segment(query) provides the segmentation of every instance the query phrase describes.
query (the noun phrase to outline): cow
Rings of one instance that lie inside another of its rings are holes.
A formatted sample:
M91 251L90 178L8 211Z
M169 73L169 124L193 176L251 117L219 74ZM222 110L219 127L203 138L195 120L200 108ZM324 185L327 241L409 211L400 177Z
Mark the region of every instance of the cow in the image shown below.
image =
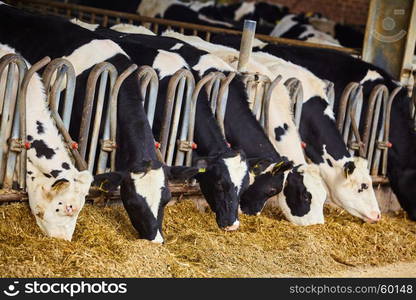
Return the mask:
M287 163L283 164L281 159L276 158L275 154L268 153L264 154L262 148L249 147L250 151L250 165L257 171L251 174L251 185L241 198L240 206L243 211L249 214L258 214L262 209L267 199L279 193L282 187L281 182L283 178L280 173L289 169L291 164ZM201 76L211 70L229 71L230 67L221 60L210 54L192 47L185 43L176 39L164 37L155 37L152 33L152 36L147 36L130 35L142 41L145 45L154 44L156 48L162 48L180 53L194 71L199 72L194 76ZM315 208L315 205L310 206L310 194L305 194L305 187L294 180L300 176L299 171L295 174L290 173L291 184L288 184L287 193L292 192L290 201L290 209L286 210L287 218L291 221L301 225L315 224L316 220L323 222L322 206L320 210ZM139 32L148 33L148 30L130 25L119 25L124 31L128 31L128 27L134 32ZM255 157L257 152L263 158L263 162L259 157ZM260 174L269 166L265 174ZM240 89L241 85L236 85L236 89ZM244 93L242 97L248 97ZM301 195L307 195L306 199ZM299 214L299 208L303 213ZM278 163L272 162L277 159ZM262 163L255 163L260 160ZM254 176L255 174L264 176ZM243 134L240 139L244 138ZM246 142L238 142L243 144ZM256 194L256 198L252 197ZM298 215L290 215L293 213Z
M162 226L164 207L172 197L168 185L168 179L179 178L190 178L198 173L198 168L176 167L169 167L162 164L157 159L152 132L144 111L137 81L129 76L120 88L118 106L118 120L116 172L96 175L93 184L108 190L114 189L120 185L121 199L133 225L138 232L140 237L159 243L163 243ZM128 56L117 44L90 31L82 28L60 18L34 15L0 3L0 41L13 48L32 64L47 55L52 58L61 57L65 58L73 64L77 77L77 86L71 121L70 132L76 140L78 132L77 128L81 120L83 101L82 97L85 89L86 79L92 67L97 63L105 61L112 63L120 73L133 63ZM50 152L49 146L46 151Z
M29 205L39 227L48 236L71 241L78 216L85 203L85 199L93 178L89 171L78 171L74 165L68 153L62 137L54 124L49 110L43 85L39 75L35 73L29 83L26 99L27 107L26 120L27 140L30 144L27 154L27 172L26 177ZM0 56L17 53L14 49L4 44L0 44ZM26 62L29 68L30 64Z
M206 92L202 91L199 96L196 108L195 139L197 147L194 152L197 156L195 164L207 165L206 171L196 176L202 191L210 207L215 214L218 226L226 230L235 230L239 227L238 214L239 196L245 191L248 185L249 172L244 153L229 148L210 109ZM157 71L159 78L159 90L155 116L152 128L155 137L160 137L168 84L171 77L177 70L189 68L187 63L179 53L168 51L173 47L159 47L158 37L151 38L141 35L130 35L120 36L119 32L103 28L95 28L96 32L106 37L111 38L126 51L130 58L138 65L150 65ZM70 20L81 26L93 28L77 20ZM132 26L123 25L124 30L132 29L138 31ZM193 75L198 79L198 74ZM120 28L119 25L113 28Z
M326 93L327 85L322 80L306 69L300 66L264 52L259 48L255 48L251 58L272 71L274 76L281 75L285 79L292 77L298 78L303 86L304 100L299 131L305 146L305 152L309 159L319 166L321 176L326 184L329 196L333 202L347 210L351 214L369 222L377 222L380 218L380 212L372 185L372 181L367 169L367 161L361 158L352 158L336 126L333 112L330 107ZM215 41L238 49L238 39L231 37L227 39L215 39ZM285 133L284 127L279 129L279 137ZM256 45L266 45L256 39ZM362 190L361 186L366 187Z
M300 173L301 182L305 185L305 189L311 198L312 207L311 211L317 210L321 210L326 198L326 192L320 177L318 168L313 165L308 165L305 160L301 146L300 138L295 126L291 112L290 101L288 93L284 86L281 84L277 86L272 95L271 106L278 109L270 114L270 121L275 127L269 135L275 135L275 131L279 131L277 139L281 142L279 143L273 138L272 142L278 152L286 157L297 165L295 172ZM204 41L197 37L186 36L173 32L165 32L163 35L175 37L188 42L197 48L202 49L216 55L228 63L236 69L238 60L238 51L228 47L212 44ZM272 73L261 64L257 64L251 60L246 69L252 73L260 73L274 79L277 75ZM279 203L283 210L288 210L285 192L279 195ZM315 221L318 223L323 223L323 218ZM280 130L284 130L284 134L280 134Z
M258 50L269 53L285 60L304 67L320 78L334 83L335 95L334 112L338 113L340 96L349 82L359 82L363 87L364 99L368 99L372 89L379 84L384 84L390 92L401 86L389 74L382 69L346 54L328 49L318 49L293 46L286 46L266 44L259 45ZM408 214L410 219L416 220L416 203L412 195L416 192L414 183L416 179L416 160L414 156L416 145L414 126L410 113L410 98L405 87L402 87L393 102L391 114L391 120L389 140L392 146L388 152L388 163L387 174L393 191L396 195L402 207ZM363 114L366 110L367 101L364 101ZM325 60L325 64L320 63ZM364 128L361 123L360 128Z

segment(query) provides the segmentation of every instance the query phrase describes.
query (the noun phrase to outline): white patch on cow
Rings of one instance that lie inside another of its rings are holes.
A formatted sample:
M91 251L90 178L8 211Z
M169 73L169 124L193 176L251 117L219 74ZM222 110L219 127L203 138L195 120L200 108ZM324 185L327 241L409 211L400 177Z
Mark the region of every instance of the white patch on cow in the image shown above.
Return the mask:
M162 197L162 189L165 185L165 177L164 173L163 168L158 168L160 169L151 170L146 173L130 173L132 179L133 179L135 187L137 193L144 198L152 213L155 219L157 219L160 205Z
M152 67L158 70L159 74L159 78L160 80L167 76L171 76L177 71L183 68L188 68L188 66L184 59L180 55L176 53L170 52L163 50L158 50L158 53L154 60Z
M243 17L248 14L253 13L255 9L255 2L243 2L240 6L234 13L234 20L236 21L240 21L242 17Z
M156 36L156 34L150 30L143 26L138 26L130 24L118 24L111 27L112 30L125 33L140 34L155 36Z
M338 40L337 40L330 35L316 29L311 25L303 25L303 26L306 30L300 34L298 38L302 39L306 38L305 41L313 43L315 43L340 47L341 46ZM308 36L311 35L313 36Z
M84 71L91 68L95 65L108 59L118 54L121 54L129 57L117 44L110 40L107 39L103 40L94 40L78 48L72 52L69 56L62 57L68 60L73 64L75 70L76 76L80 74Z
M365 76L360 82L360 84L363 84L368 81L374 81L379 79L383 79L383 77L376 71L372 70L368 70Z
M183 47L184 44L182 43L178 43L176 44L169 49L171 50L178 50Z
M36 140L44 142L48 148L52 149L56 153L49 159L42 155L38 158L36 150L32 146L27 152L27 187L30 207L38 225L46 235L71 241L78 215L85 203L85 198L93 179L91 174L87 171L78 172L73 164L62 137L59 133L51 117L42 81L36 72L29 83L26 98L28 104L26 115L26 133L32 137L32 142ZM0 44L0 57L9 53L15 53L14 49L6 45ZM58 179L64 179L68 181L58 187L51 187ZM38 121L42 123L43 133L38 133ZM56 177L50 176L53 170L59 171ZM67 163L69 169L63 168L62 163ZM26 62L29 68L30 64Z
M294 26L298 23L298 22L293 19L297 16L289 13L288 15L284 16L274 28L270 34L270 36L276 37L280 37L281 36L288 31Z
M257 48L256 47L261 49L268 45L268 44L256 38L254 38L253 41L253 48Z
M191 2L190 3L189 8L197 12L203 8L206 7L211 6L215 6L215 2L213 1L208 1L204 2L198 1L193 1Z
M366 221L374 221L374 215L380 214L380 211L373 187L372 180L367 167L368 161L359 157L344 157L338 160L333 159L326 151L326 145L324 145L324 154L323 156L324 162L319 165L321 175L326 185L328 196L332 202L348 211L349 213ZM356 168L352 174L345 178L344 169L344 165L348 162L353 162ZM360 191L362 184L365 184L368 188ZM326 162L327 158L331 162L332 166L331 166Z
M160 230L158 230L156 235L154 239L150 242L157 243L163 243L164 241L164 240L160 232L158 231Z
M231 24L223 21L215 20L214 20L202 14L198 14L198 19L199 19L208 23L216 25L221 25L225 27L231 28L234 26Z
M237 156L229 158L225 158L224 161L225 165L226 165L230 175L232 181L235 187L237 187L237 195L238 195L242 186L243 181L247 173L248 169L246 162L242 160L241 156L239 153Z
M84 22L76 18L74 18L69 21L74 24L89 30L91 31L95 31L99 26L99 24L92 24Z
M186 5L186 4L176 0L162 0L164 1L156 0L141 0L141 1L137 9L137 13L142 16L150 17L154 17L158 15L163 18L165 12L170 6L174 4L179 5Z
M230 72L235 71L229 65L217 57L211 54L207 54L200 56L199 60L197 64L193 66L193 69L199 73L199 76L203 76L208 69L215 68L220 71L223 72Z
M331 119L335 121L335 118L333 110L330 105L327 105L327 106L324 111L324 115L328 116Z

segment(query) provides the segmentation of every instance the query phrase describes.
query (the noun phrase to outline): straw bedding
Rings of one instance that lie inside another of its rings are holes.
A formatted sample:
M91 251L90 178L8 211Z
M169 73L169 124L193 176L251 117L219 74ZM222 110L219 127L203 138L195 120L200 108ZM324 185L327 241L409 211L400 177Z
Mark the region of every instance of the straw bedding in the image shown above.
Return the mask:
M386 216L377 224L367 224L337 209L325 207L326 224L307 227L295 226L286 221L276 208L267 208L260 217L241 216L241 226L237 232L224 232L217 228L213 213L200 213L191 201L183 201L166 209L164 228L166 243L162 246L138 239L122 206L118 204L100 206L87 204L80 215L72 243L45 237L37 227L27 204L0 205L0 267L2 277L253 277L296 276L327 276L332 273L356 267L374 266L403 261L416 261L416 223L407 220L404 214Z

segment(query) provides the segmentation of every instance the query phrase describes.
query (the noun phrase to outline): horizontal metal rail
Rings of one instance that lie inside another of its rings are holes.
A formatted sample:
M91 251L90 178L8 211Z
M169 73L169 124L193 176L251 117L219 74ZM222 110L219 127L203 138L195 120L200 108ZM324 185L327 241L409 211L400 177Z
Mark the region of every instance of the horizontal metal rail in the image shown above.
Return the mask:
M7 2L17 6L17 7L44 14L61 16L68 18L77 18L83 21L91 23L99 23L103 26L106 27L121 23L138 24L142 24L154 31L157 35L161 26L169 29L175 29L181 33L188 31L192 31L193 35L204 34L204 39L209 41L212 34L219 34L242 35L242 31L219 28L176 21L163 19L146 17L135 14L114 11L79 5L42 0L5 0ZM356 55L360 55L360 52L354 49L319 44L283 38L278 38L260 34L256 34L255 37L265 42L276 44L283 44L319 48L336 50L342 52Z

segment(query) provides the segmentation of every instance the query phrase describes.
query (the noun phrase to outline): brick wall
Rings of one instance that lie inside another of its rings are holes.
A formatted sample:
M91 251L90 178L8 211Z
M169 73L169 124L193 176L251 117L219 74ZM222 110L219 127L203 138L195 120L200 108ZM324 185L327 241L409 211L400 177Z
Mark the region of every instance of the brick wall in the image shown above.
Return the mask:
M367 18L367 14L370 0L268 0L269 2L273 2L285 5L289 7L292 12L307 12L311 11L316 12L320 12L324 15L337 22L348 24L365 25Z

